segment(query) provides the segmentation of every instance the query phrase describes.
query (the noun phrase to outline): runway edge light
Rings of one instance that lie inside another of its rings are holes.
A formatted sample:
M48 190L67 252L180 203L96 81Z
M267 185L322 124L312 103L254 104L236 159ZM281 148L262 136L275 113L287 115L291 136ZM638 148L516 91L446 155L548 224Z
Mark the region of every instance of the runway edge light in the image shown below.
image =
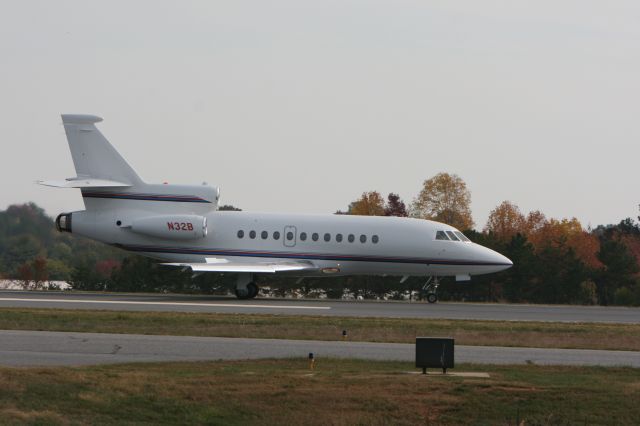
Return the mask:
M309 366L310 370L314 370L315 368L315 358L313 353L311 351L308 356L309 362Z

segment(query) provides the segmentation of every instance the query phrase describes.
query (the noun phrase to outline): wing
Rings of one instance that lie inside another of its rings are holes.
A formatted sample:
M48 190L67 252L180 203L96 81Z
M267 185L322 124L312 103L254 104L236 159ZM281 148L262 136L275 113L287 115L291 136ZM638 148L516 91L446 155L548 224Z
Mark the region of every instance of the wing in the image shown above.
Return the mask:
M308 261L289 261L261 262L257 261L249 262L244 262L232 261L222 258L207 258L205 263L162 263L162 265L173 266L191 269L194 272L235 272L239 273L243 272L254 273L271 273L301 271L308 272L317 271L318 269L314 264Z

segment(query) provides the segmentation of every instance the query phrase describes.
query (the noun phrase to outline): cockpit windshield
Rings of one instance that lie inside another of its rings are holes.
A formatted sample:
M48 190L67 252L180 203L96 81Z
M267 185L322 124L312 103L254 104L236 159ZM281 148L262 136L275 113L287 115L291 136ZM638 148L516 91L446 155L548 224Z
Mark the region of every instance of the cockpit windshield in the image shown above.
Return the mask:
M458 236L461 241L467 242L471 242L469 238L467 238L464 234L459 231L454 231L455 235Z
M449 241L466 242L471 242L471 240L465 236L462 232L456 230L454 231L446 230L448 231L442 230L436 231L435 240Z
M456 241L460 241L460 239L453 233L455 232L450 231L446 231L447 234L451 240Z
M449 238L445 232L443 231L437 231L436 236L436 240L449 240Z

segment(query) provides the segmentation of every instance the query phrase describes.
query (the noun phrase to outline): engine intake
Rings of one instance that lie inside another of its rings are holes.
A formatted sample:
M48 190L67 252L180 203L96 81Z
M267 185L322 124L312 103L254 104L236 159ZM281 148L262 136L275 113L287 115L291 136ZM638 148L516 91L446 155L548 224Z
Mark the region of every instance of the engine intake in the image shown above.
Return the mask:
M55 222L56 229L60 232L67 232L72 233L72 213L63 213L58 215Z

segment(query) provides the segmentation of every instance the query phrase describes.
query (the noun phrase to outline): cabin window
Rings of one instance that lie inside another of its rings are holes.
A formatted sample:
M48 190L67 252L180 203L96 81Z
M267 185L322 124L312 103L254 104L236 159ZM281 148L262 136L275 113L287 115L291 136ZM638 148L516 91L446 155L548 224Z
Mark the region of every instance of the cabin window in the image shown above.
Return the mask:
M263 240L268 238L268 232L266 231L262 231L261 233L261 237Z
M304 232L300 233L300 237L299 235L301 241L306 241L307 237L307 236L306 232Z
M458 237L451 231L446 231L447 235L449 236L451 240L456 241L460 241Z
M336 241L338 242L342 242L343 238L343 235L339 233L339 234L336 235Z
M242 239L244 236L244 231L242 230L238 230L237 235L238 238Z
M331 239L331 235L329 233L325 233L324 236L324 240L325 242L329 242Z
M366 234L365 236L364 234L360 236L360 242L362 243L366 243L367 239Z
M256 231L252 230L253 231L250 231L249 235L251 239L255 239L256 237Z
M464 235L464 234L459 231L454 231L455 235L459 237L462 241L467 242L471 242L471 240Z
M276 231L273 234L274 241L275 240L279 240L280 236L280 232Z
M449 240L449 239L444 231L437 231L436 236L436 240Z
M375 245L376 244L379 242L379 238L378 235L373 235L372 237L372 241Z
M355 238L355 237L353 234L349 234L348 239L349 242L352 243L354 242Z
M293 241L294 236L293 232L289 231L290 232L287 232L286 236L287 240L291 241L292 239Z
M312 240L314 241L318 241L319 238L319 234L317 233L313 233L312 236Z

